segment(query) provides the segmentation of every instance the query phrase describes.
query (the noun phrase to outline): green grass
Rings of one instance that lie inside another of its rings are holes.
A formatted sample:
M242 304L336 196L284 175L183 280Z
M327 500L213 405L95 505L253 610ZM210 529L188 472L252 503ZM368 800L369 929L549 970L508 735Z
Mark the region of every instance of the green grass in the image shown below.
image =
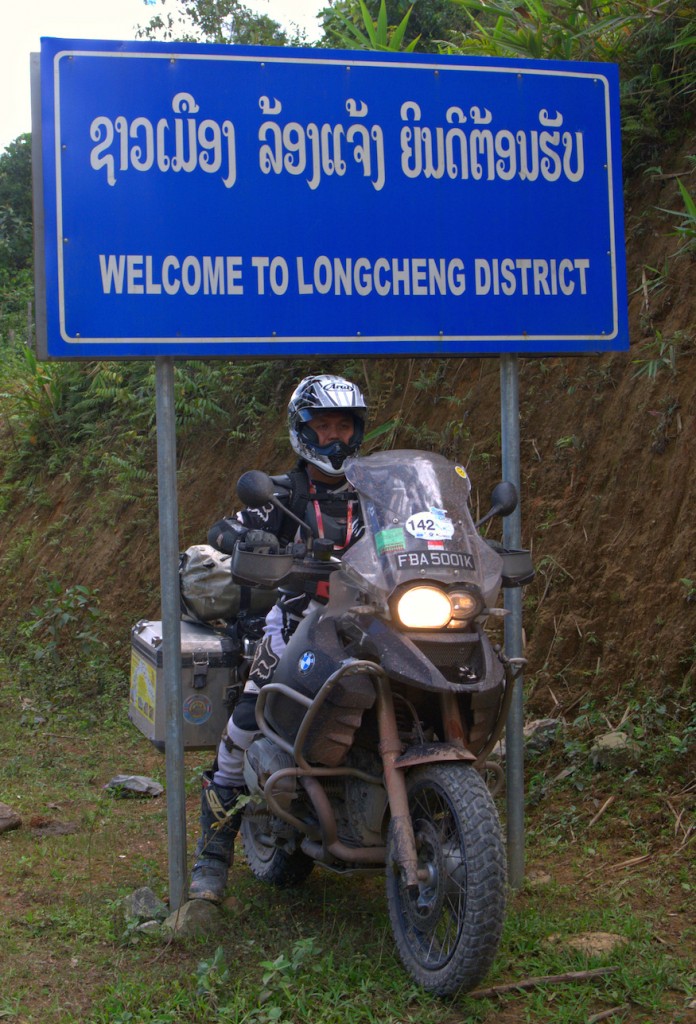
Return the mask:
M586 775L581 793L570 778L551 788L530 811L526 840L530 880L510 900L501 951L484 986L498 986L529 978L611 967L609 974L503 993L499 998L436 1000L423 993L406 976L394 952L381 877L340 877L316 870L301 889L282 892L256 882L240 855L233 871L233 900L223 913L221 927L205 938L170 941L122 930L116 908L121 898L144 884L166 897L166 804L161 800L116 800L106 796L102 786L117 772L147 774L164 781L164 759L127 723L125 671L122 691L87 700L68 687L59 702L48 701L44 687L19 686L8 664L0 669L0 798L23 814L24 827L1 836L0 881L4 897L0 944L4 983L0 1019L49 1024L109 1024L159 1022L262 1024L437 1024L529 1022L535 1024L579 1024L612 1007L626 1007L611 1020L650 1023L677 1021L694 993L688 972L694 961L693 892L687 848L681 849L661 793L618 794L596 830L587 824L611 786L607 777ZM597 930L625 937L626 944L605 955L589 956L565 945L568 938ZM198 771L210 759L206 752L186 755L189 851L195 840ZM557 751L529 765L529 777L556 771L569 755L561 743ZM72 824L77 831L60 835L46 833L45 822ZM651 860L628 868L616 867L646 850ZM531 879L541 869L551 876L540 885Z

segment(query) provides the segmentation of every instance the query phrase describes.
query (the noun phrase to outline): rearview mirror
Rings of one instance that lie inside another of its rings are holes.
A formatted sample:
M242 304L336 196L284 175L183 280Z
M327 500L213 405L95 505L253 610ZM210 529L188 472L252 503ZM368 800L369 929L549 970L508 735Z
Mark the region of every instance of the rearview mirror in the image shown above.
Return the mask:
M502 481L494 487L491 496L491 507L487 513L475 524L477 528L486 522L494 516L499 515L503 517L510 515L517 507L518 501L518 495L515 485L507 481Z
M505 517L509 515L517 508L518 500L517 490L514 484L508 481L501 481L494 488L491 495L491 510L493 514Z
M251 508L257 508L274 501L274 484L269 475L259 470L252 470L244 473L237 482L237 494L244 505Z

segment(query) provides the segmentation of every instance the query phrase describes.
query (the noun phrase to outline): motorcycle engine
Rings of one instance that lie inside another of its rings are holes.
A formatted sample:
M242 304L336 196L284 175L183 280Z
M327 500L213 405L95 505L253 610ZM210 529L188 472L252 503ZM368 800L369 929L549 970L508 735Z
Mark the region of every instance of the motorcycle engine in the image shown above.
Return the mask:
M341 780L342 793L331 794L337 818L339 837L350 846L380 846L384 844L387 820L387 795L381 780L381 764L377 758L369 754L354 749L351 753L348 764L374 776L376 780L374 784L353 776L347 776Z

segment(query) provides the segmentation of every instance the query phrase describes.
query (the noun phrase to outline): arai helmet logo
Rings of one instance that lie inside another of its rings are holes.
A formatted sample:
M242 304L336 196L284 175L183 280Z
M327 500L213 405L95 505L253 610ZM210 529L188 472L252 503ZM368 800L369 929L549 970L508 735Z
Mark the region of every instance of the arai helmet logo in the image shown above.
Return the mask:
M309 672L313 667L315 663L315 655L310 651L305 651L299 659L299 668L302 673Z

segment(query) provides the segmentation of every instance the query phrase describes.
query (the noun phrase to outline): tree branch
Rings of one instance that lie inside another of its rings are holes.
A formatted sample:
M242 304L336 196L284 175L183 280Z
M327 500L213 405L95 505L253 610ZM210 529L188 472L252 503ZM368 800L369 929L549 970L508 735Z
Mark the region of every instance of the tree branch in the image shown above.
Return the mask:
M568 972L563 974L524 979L519 981L484 989L478 989L468 994L468 998L485 998L496 997L506 993L534 988L544 984L562 983L599 977L617 971L618 967L608 967L576 972Z

